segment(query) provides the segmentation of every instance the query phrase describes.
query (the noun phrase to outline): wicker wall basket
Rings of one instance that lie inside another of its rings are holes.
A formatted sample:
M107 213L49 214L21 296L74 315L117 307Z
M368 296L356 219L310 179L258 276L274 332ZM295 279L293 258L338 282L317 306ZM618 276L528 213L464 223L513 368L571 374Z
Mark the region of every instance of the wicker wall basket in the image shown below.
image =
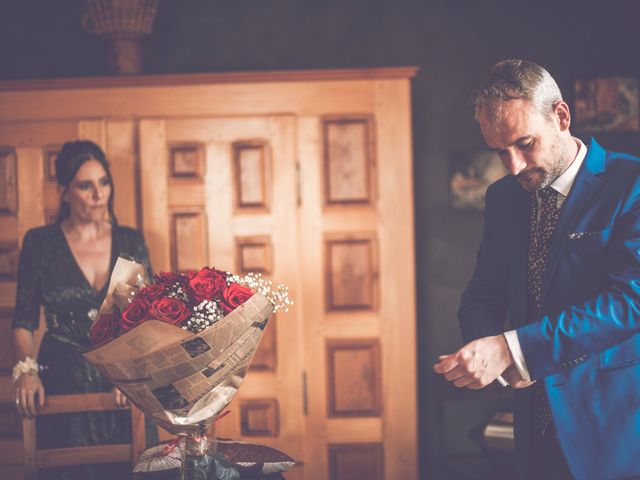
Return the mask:
M107 60L109 72L117 74L129 74L142 73L142 39L151 33L158 2L158 0L87 0L88 10L82 21L83 28L88 32L96 35L104 39L107 45Z

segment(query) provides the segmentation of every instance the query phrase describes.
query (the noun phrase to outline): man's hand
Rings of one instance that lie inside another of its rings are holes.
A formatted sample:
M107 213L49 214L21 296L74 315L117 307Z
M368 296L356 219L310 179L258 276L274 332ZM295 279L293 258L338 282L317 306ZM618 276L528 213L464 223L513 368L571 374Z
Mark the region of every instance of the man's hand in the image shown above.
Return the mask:
M502 373L502 377L507 381L512 388L519 389L526 388L534 384L536 380L530 381L523 380L515 364L509 367Z
M509 367L514 364L507 344L503 334L475 340L469 343L456 352L439 357L439 362L433 366L436 373L443 374L447 380L453 382L455 386L473 389L480 389L490 384Z

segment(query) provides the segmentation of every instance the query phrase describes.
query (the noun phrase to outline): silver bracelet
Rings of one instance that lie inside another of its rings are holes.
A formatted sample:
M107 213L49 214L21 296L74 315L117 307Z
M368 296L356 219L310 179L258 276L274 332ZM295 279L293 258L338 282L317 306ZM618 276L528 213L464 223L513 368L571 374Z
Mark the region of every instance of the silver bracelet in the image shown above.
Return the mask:
M38 373L41 369L40 365L31 357L27 356L24 361L18 361L13 368L12 377L12 383L15 384L20 377L25 374L35 372L33 373Z

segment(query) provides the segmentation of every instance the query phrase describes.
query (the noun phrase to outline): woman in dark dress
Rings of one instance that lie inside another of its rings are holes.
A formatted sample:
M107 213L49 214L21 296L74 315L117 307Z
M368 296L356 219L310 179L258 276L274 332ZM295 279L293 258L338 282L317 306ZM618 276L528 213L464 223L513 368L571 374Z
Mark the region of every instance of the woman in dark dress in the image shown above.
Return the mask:
M76 347L54 337L55 333L85 335L107 292L110 275L118 256L125 255L149 267L148 252L141 234L135 230L117 225L113 210L113 185L108 163L102 150L94 143L87 141L75 141L64 144L56 161L56 176L59 187L61 203L58 219L54 224L29 230L24 237L19 264L15 318L13 324L14 350L19 361L14 370L15 405L23 416L33 417L44 403L45 395L114 391L118 405L125 405L126 400L98 371L85 361ZM54 448L131 442L131 425L129 412L97 412L93 413L61 414L37 418L37 434L38 448ZM41 472L41 478L80 479L116 478L130 473L130 465L95 465L52 469ZM34 332L38 327L39 312L42 305L44 309L47 328L39 352L35 352ZM37 353L37 364L47 367L42 373L33 359Z

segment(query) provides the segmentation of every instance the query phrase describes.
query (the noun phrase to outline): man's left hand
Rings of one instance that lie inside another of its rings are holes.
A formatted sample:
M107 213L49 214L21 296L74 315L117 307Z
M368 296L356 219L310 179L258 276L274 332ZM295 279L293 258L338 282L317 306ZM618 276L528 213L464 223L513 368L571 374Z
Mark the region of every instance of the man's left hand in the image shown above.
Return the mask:
M510 366L514 363L505 339L503 335L496 335L475 340L469 343L456 352L439 357L439 362L433 366L436 373L443 374L447 380L453 382L455 386L473 389L480 389L490 384Z

